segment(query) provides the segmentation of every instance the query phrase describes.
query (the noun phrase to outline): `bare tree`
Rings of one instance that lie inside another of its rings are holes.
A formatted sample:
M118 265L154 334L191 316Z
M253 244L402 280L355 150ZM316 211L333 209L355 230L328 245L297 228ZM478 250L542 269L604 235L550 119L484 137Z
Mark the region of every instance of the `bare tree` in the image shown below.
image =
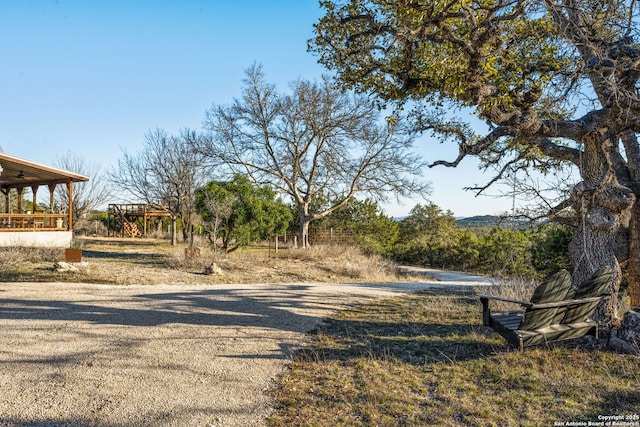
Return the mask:
M261 67L254 65L247 70L244 89L241 97L228 106L214 106L206 114L204 125L211 135L202 147L203 154L228 166L231 172L247 173L257 183L266 184L290 196L297 207L300 221L301 243L304 248L308 245L308 231L310 222L324 217L344 205L358 193L378 199L388 198L389 194L421 196L429 187L419 179L424 162L411 152L412 140L391 121L382 124L382 112L365 97L341 91L326 78L317 83L300 80L292 84L290 96L278 93L273 85L266 83ZM333 202L320 207L313 203L322 197Z
M92 211L106 204L111 196L111 189L108 183L105 179L105 171L100 163L89 161L80 155L69 151L58 157L55 162L55 167L89 177L89 181L75 183L72 192L72 217L74 226L78 223L78 219L82 218ZM63 185L57 185L55 192L55 204L59 206L69 206L69 192L67 186Z
M231 216L234 200L230 198L217 197L210 192L204 194L201 203L201 209L207 212L209 215L203 215L203 224L209 239L215 250L219 250L219 244L218 242L220 235L219 231L221 227Z
M142 201L165 210L171 214L174 222L172 241L175 245L175 220L181 219L183 237L186 241L195 213L194 191L205 183L207 168L201 154L194 148L201 144L202 136L195 131L187 129L182 130L178 136L169 135L163 130L157 129L146 133L143 149L135 154L130 154L125 150L115 169L109 172L109 180L132 201Z

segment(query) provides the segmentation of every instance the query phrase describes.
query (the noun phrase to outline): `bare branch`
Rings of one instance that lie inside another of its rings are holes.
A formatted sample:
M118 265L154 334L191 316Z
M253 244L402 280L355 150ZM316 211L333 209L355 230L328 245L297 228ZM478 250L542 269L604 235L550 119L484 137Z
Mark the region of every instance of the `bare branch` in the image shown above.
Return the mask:
M75 183L73 189L73 197L72 204L74 224L78 223L78 219L84 217L92 211L107 204L112 191L105 179L105 172L100 164L91 162L76 153L68 152L56 159L56 166L62 169L70 171L86 176L90 178L88 182ZM61 206L69 206L69 193L66 186L57 186L55 194L57 204Z
M203 143L203 137L193 130L183 129L178 136L168 135L164 130L156 129L147 133L143 149L135 155L124 152L115 169L109 171L108 180L132 201L146 203L161 207L181 219L183 223L183 236L186 240L195 212L194 191L203 185L210 169L201 154L194 149Z
M418 179L424 162L411 151L413 138L400 132L398 127L384 124L379 110L364 96L341 91L327 78L315 83L300 80L291 85L292 93L288 95L277 94L265 81L259 67L247 70L249 75L243 97L229 107L214 107L207 114L205 125L212 135L200 149L206 156L224 161L231 170L242 168L259 183L267 184L289 195L298 207L302 224L327 215L342 206L358 194L379 199L385 198L389 193L401 195L424 191L427 186ZM314 210L312 203L320 197L335 201L332 205Z
M513 130L506 127L498 127L481 140L474 144L460 143L459 146L459 153L457 158L452 162L444 161L440 160L432 163L428 167L440 166L455 167L468 155L476 156L486 150L500 138L507 136L512 136Z

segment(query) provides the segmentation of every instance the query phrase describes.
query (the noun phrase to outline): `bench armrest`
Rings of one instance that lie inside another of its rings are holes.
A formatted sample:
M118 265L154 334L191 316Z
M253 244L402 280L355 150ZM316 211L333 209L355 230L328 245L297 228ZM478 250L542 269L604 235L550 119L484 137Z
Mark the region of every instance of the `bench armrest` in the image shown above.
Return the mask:
M486 295L479 295L481 301L486 301L490 299L493 300L511 303L520 305L524 307L530 307L534 305L534 303L517 300L504 298L496 296Z
M489 304L489 300L493 300L506 302L520 305L524 307L531 307L533 304L529 302L520 301L493 296L487 295L479 295L483 308L482 317L483 315L483 325L492 327L491 312Z

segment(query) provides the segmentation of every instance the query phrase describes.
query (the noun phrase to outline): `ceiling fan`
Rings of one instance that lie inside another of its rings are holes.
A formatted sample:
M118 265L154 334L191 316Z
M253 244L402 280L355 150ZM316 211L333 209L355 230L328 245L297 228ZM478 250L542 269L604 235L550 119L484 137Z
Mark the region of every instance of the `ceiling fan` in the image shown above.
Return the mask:
M25 176L22 170L15 176L19 179L24 179L25 177Z

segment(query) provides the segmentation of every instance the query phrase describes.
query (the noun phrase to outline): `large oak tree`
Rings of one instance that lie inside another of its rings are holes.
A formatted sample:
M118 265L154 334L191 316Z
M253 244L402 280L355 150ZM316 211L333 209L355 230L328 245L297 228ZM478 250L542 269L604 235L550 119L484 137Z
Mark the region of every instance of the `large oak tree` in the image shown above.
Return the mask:
M393 195L422 196L428 187L419 178L424 163L411 151L413 139L400 131L396 124L385 122L379 109L365 96L342 91L326 78L317 83L301 80L291 83L291 94L279 93L273 85L267 83L259 65L248 68L242 95L230 105L215 105L206 114L204 125L211 135L202 146L202 152L219 165L226 165L231 173L243 173L249 175L255 183L265 184L290 197L298 209L302 247L307 247L309 223L324 217L344 206L357 194L380 199ZM317 209L319 198L333 201Z
M605 264L613 267L616 273L609 302L599 308L598 317L602 323L617 323L617 299L623 264L628 263L628 280L634 308L640 308L640 205L636 201L640 193L640 150L636 134L640 131L640 100L638 82L640 75L640 47L637 43L639 7L635 0L543 0L353 0L349 1L321 1L326 13L316 26L317 34L310 47L345 85L360 92L373 92L385 101L411 107L416 132L430 130L458 143L460 152L456 159L436 161L434 165L455 166L467 156L479 156L486 166L496 166L496 180L509 171L536 168L545 171L570 163L577 169L581 179L567 199L551 210L555 216L570 208L579 221L570 250L574 266L573 281L578 286ZM478 117L489 125L482 133L473 130L471 116ZM452 118L451 111L469 112L470 117Z

